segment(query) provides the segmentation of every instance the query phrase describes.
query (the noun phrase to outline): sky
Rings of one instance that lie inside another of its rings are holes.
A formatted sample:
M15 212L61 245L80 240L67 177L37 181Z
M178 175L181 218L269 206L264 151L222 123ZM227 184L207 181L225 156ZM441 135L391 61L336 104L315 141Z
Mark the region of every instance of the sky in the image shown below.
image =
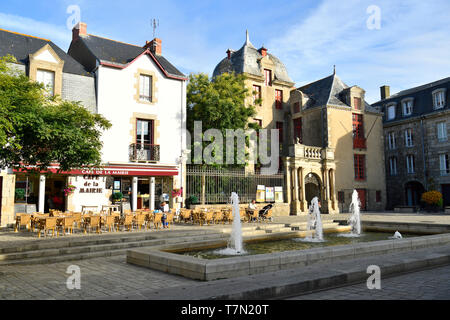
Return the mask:
M238 50L244 43L247 29L254 46L258 48L264 45L270 53L276 56L285 64L290 76L298 87L332 74L334 65L339 77L349 86L357 85L366 91L366 99L370 104L379 100L379 86L390 85L392 93L438 80L450 76L450 25L448 17L450 10L450 1L446 0L319 0L261 1L181 0L119 0L62 0L58 1L44 0L3 0L0 9L0 28L50 39L67 52L72 36L71 27L77 16L73 8L79 8L81 22L87 23L87 33L138 45L144 45L146 40L153 40L152 18L160 21L155 35L162 40L162 54L185 74L201 72L211 75L215 67L225 56L228 48Z

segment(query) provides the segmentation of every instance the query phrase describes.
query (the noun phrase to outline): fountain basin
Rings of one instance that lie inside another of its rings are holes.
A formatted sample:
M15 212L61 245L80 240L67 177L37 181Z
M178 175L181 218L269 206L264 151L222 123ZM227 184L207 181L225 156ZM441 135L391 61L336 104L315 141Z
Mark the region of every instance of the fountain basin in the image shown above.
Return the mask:
M180 250L200 250L206 248L221 247L226 246L226 241L220 240L214 241L202 241L180 244L170 244L157 247L140 248L127 251L127 262L133 264L148 268L182 276L193 279L206 281L252 275L262 273L295 268L318 263L324 263L367 256L400 252L450 243L450 234L436 235L370 242L302 250L287 251L249 256L239 256L213 260L202 259L174 253Z

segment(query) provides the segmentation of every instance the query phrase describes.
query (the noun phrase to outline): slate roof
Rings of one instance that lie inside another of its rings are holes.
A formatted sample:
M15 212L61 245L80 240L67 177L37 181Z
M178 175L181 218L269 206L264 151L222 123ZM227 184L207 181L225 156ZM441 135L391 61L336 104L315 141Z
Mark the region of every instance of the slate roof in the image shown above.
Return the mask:
M297 90L301 91L304 95L305 93L309 99L309 100L306 106L307 109L317 107L325 106L327 105L352 108L345 102L344 95L344 91L350 87L345 84L336 74L332 74L332 75L311 83L298 88ZM379 111L372 107L364 100L366 111L374 112L378 113Z
M64 62L63 72L68 73L87 76L91 76L87 70L78 62L51 41L46 39L36 37L22 34L6 30L0 29L0 58L9 54L13 56L17 59L17 63L24 65L28 65L29 61L29 54L33 54L46 45L49 44L55 52Z
M392 122L418 117L436 112L440 112L447 109L450 109L450 77L442 79L427 84L401 91L390 96L389 98L373 103L372 107L378 108L386 114L386 107L392 103L396 103L396 115L395 119L391 120L384 119L384 122ZM433 91L442 88L446 89L446 103L444 109L434 109L432 94ZM401 103L404 98L414 98L412 114L404 117Z
M258 60L263 58L262 54L256 49L250 41L247 34L247 39L243 46L237 51L232 51L230 59L227 57L222 60L215 68L213 74L213 78L223 73L229 73L233 72L238 73L246 73L258 76L263 76L263 72L260 67ZM278 58L268 52L267 54L270 60L274 63L275 67L273 71L274 79L290 83L294 83L288 74L285 66Z
M89 34L89 35L80 37L80 41L84 44L95 57L102 62L107 62L115 64L124 65L128 64L145 51L146 49L140 46L129 44ZM165 58L161 55L154 54L154 56L158 62L168 74L178 77L184 77L186 76L182 73Z

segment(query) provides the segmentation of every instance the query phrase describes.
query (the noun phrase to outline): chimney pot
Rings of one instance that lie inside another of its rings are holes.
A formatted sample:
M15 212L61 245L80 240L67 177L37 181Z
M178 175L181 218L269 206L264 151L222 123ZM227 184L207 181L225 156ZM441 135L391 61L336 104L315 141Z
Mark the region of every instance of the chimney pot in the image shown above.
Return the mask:
M265 48L264 46L262 47L258 50L263 57L265 57L267 54L267 48Z
M381 98L382 100L386 99L390 97L390 86L385 85L381 87L380 88Z

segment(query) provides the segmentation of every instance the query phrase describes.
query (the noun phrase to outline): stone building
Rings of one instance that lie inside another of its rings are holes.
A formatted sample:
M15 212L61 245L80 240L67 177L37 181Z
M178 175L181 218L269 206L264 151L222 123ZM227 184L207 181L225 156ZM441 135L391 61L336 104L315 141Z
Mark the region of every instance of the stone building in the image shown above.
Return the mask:
M93 113L96 109L95 78L81 65L50 40L0 29L0 57L11 55L18 61L12 67L24 73L32 80L42 82L46 85L49 95L59 95L63 100L78 101ZM1 170L0 175L0 226L11 224L14 220L15 200L17 200L16 207L18 211L22 212L26 211L25 203L34 203L32 210L37 211L36 204L39 200L39 186L40 182L38 177L28 177L23 174L15 174L9 170ZM60 183L56 180L49 183L46 191L41 192L41 201L43 204L45 195L55 191ZM16 188L26 190L24 199L15 199L15 192Z
M419 206L421 195L424 191L435 190L442 192L445 206L450 205L450 167L449 163L450 143L448 137L448 128L450 121L450 113L448 93L450 86L450 78L445 78L437 81L413 88L391 95L389 86L380 87L381 95L381 100L371 105L384 113L383 122L385 141L386 181L387 185L388 201L387 208L392 209L398 206Z
M291 91L289 100L288 145L285 160L287 192L287 198L291 205L291 213L297 214L306 212L312 198L318 196L321 201L322 212L330 213L347 212L351 201L351 195L354 189L358 191L362 210L378 211L384 209L386 201L385 182L383 175L384 169L382 127L382 114L365 102L365 91L357 86L348 87L335 73L329 76Z
M320 196L323 213L335 213L347 211L350 203L352 190L357 189L361 198L363 210L384 210L386 201L385 178L380 172L384 172L382 118L382 114L364 101L365 91L357 86L348 87L334 74L323 79L295 89L293 80L289 76L285 65L263 47L256 49L251 43L247 34L247 38L242 48L237 51L227 50L227 56L215 68L213 77L226 72L244 73L247 77L247 87L253 94L246 103L252 104L262 98L262 103L256 106L257 115L252 120L258 122L263 129L278 129L280 138L280 167L285 173L285 200L290 206L290 214L296 215L307 212L310 200L315 196Z
M228 49L227 55L216 67L213 73L213 78L223 73L229 73L233 72L245 75L247 78L245 82L248 89L252 92L252 96L248 98L247 105L255 105L256 114L251 121L257 122L262 129L280 129L279 136L281 146L285 140L286 124L285 115L289 107L288 103L290 91L295 84L289 76L286 68L282 62L276 57L268 52L267 48L263 47L256 49L250 41L248 32L247 31L245 44L239 50L235 51ZM246 168L248 172L252 172L255 168L254 164L250 163ZM258 167L256 164L256 171Z

